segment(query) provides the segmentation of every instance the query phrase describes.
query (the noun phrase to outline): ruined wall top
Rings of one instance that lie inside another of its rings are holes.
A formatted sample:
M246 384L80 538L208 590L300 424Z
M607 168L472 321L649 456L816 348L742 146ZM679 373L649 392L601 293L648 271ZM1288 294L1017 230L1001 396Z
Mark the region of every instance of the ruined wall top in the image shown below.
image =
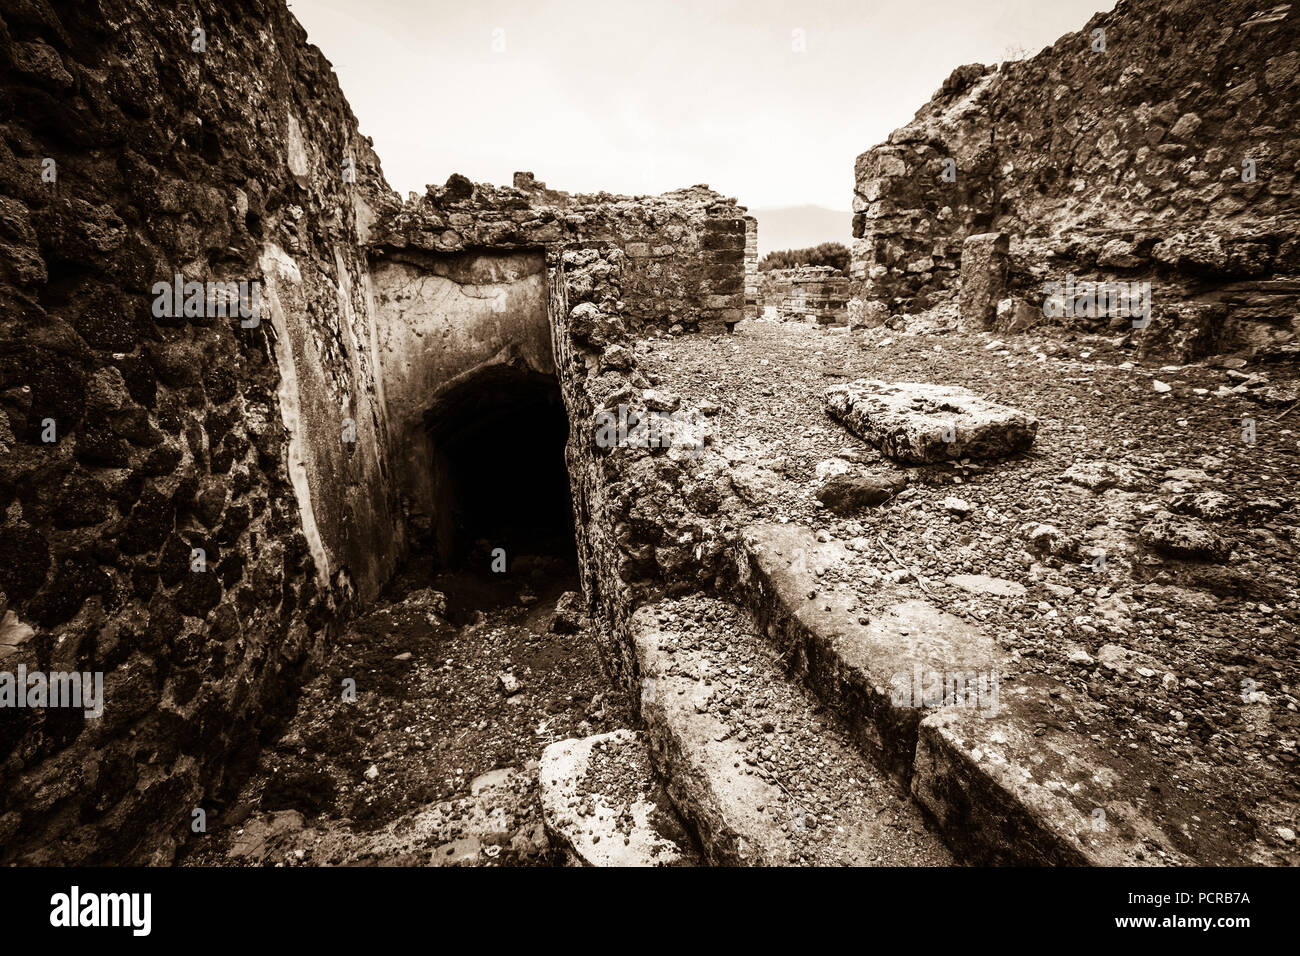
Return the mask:
M413 195L400 205L394 197L384 208L371 237L371 247L410 248L431 252L454 252L476 248L545 247L572 241L619 240L640 227L657 230L673 222L698 228L708 219L743 220L746 209L730 199L701 184L651 196L628 196L609 193L573 194L551 189L527 172L516 173L511 187L473 182L459 174L453 174L442 187L429 186L424 196Z
M1293 94L1299 63L1300 11L1287 4L1268 9L1253 0L1233 0L1209 5L1193 0L1121 0L1112 12L1095 15L1081 30L1064 36L1032 58L991 67L975 64L959 67L909 124L890 135L889 145L942 144L970 159L998 157L1002 162L989 173L997 182L994 211L1042 234L1084 223L1097 227L1200 222L1202 218L1255 220L1298 210L1293 191L1299 119ZM1231 166L1236 181L1246 158L1272 172L1253 189L1235 189L1219 172Z
M764 277L772 279L784 279L802 281L811 281L837 278L845 276L842 271L831 266L809 266L805 265L782 269L765 270L760 274Z
M705 186L694 186L654 196L629 197L607 193L569 194L547 188L529 173L517 173L512 186L477 185L462 175L452 175L442 188L429 187L425 194L400 204L394 199L382 209L368 245L375 259L539 248L554 252L580 244L605 243L626 255L622 292L627 305L624 318L632 329L655 327L665 330L715 330L738 323L744 315L747 226L744 207Z
M1000 229L1065 259L1116 242L1112 252L1132 268L1194 269L1228 278L1294 271L1300 264L1295 244L1286 245L1300 218L1295 176L1300 169L1300 118L1295 108L1300 60L1300 7L1289 4L1267 7L1250 0L1231 0L1211 5L1192 0L1125 0L1029 59L990 68L976 63L957 68L911 122L856 159L852 275L863 283L863 297L904 301L951 287L964 237Z

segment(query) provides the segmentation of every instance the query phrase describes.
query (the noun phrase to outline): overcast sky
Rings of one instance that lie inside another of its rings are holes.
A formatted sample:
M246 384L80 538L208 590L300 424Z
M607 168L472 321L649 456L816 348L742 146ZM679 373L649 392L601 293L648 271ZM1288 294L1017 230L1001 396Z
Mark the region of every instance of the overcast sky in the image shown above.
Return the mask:
M703 182L753 208L809 203L848 210L854 157L906 123L957 64L1001 61L1017 48L1034 53L1114 4L1108 0L801 0L458 0L290 0L290 8L335 67L364 134L372 136L389 182L404 195L459 172L476 180L508 185L515 170L529 170L553 188L647 194Z

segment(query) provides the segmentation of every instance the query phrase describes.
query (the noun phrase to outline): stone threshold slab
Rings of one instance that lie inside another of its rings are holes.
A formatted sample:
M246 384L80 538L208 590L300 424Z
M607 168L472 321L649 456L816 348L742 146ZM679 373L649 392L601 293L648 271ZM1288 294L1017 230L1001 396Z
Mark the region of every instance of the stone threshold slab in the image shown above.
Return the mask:
M992 675L997 671L998 655L993 641L982 631L920 599L901 599L863 625L855 598L826 587L817 572L863 560L840 542L818 542L812 531L802 525L772 523L747 527L736 557L739 589L769 639L776 645L793 670L849 723L862 750L904 785L909 784L919 724L927 709L923 704L945 675Z
M1094 866L1188 865L1194 862L1176 846L1173 827L1162 827L1153 820L1160 809L1143 773L1129 761L1110 758L1085 736L1062 726L1058 716L1063 706L1049 707L1046 687L1022 686L1004 689L998 716L989 720L953 707L928 716L921 722L911 788L913 796L934 817L953 849L986 864Z

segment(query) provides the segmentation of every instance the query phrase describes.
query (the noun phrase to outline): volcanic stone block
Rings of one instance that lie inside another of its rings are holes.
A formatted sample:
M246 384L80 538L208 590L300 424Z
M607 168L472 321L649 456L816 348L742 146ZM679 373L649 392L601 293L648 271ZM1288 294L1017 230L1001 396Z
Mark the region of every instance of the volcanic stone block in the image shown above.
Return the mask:
M878 447L887 456L906 463L928 463L954 458L998 458L1025 451L1033 442L1038 426L1036 418L1022 411L983 400L971 392L958 387L918 383L888 383L871 379L830 387L825 394L827 412L860 437Z
M1192 518L1180 517L1165 511L1159 511L1139 532L1140 540L1149 547L1176 557L1197 560L1226 560L1231 550L1230 543L1206 526Z
M578 592L566 591L561 596L556 605L551 627L552 632L562 634L575 634L581 629L584 612L583 598Z
M852 514L866 507L878 505L899 493L907 484L907 474L901 471L890 471L885 473L864 475L850 472L831 476L819 484L815 492L817 499L836 515Z
M967 237L963 244L961 256L960 318L959 325L961 331L977 331L990 328L996 314L996 308L1005 288L1009 242L1008 235L999 232L978 234Z

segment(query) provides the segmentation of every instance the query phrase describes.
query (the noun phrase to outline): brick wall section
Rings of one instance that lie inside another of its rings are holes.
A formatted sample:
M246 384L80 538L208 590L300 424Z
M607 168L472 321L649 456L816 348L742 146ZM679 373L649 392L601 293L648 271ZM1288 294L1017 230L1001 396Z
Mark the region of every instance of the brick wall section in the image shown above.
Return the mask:
M746 221L743 208L702 185L650 197L626 197L607 194L571 195L545 188L528 173L520 173L510 188L475 183L454 174L442 188L431 188L425 195L385 210L372 241L373 255L384 256L385 250L415 249L440 253L477 249L562 249L574 244L608 242L626 253L621 279L627 307L622 315L632 331L652 328L714 331L744 318Z
M104 671L104 716L87 719L80 710L4 708L0 719L0 862L84 863L165 862L190 831L192 809L220 810L220 795L267 727L291 711L302 673L356 592L374 591L383 577L394 531L383 474L383 418L376 405L360 238L374 206L394 202L327 63L282 3L259 0L87 0L81 3L6 3L0 15L0 501L0 670ZM176 273L195 280L261 280L273 300L256 329L227 318L154 319L152 286ZM341 442L344 416L355 419L356 443ZM192 50L194 28L205 30L206 51ZM341 176L348 156L356 163L355 185ZM206 552L206 570L194 570L195 548ZM56 441L42 441L46 420L54 422ZM41 179L51 158L58 178Z
M976 64L958 68L910 123L856 159L852 275L857 296L916 311L949 294L957 285L962 239L974 233L1002 231L1011 234L1012 286L1028 292L1045 278L1062 278L1067 273L1154 279L1157 300L1217 295L1216 285L1300 273L1300 208L1295 185L1300 166L1300 51L1300 4L1277 7L1241 0L1209 5L1190 0L1125 0L1030 59L991 68ZM1284 323L1293 302L1253 289L1248 306ZM1242 181L1243 160L1255 160L1255 182ZM1105 52L1094 52L1094 30L1105 30ZM954 160L955 182L944 181L945 162Z
M843 325L848 323L848 304L852 282L839 270L825 266L805 266L792 269L772 270L760 273L760 299L764 309L773 309L777 318L821 325Z

